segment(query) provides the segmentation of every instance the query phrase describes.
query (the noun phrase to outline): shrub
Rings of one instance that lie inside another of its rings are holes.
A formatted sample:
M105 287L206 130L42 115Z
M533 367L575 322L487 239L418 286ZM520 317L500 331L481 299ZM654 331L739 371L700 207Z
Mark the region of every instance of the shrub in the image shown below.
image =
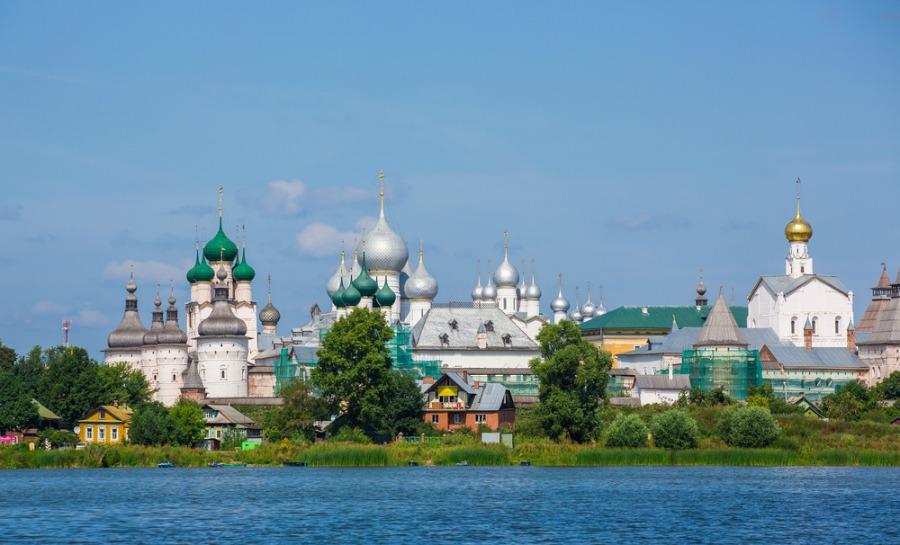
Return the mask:
M647 443L648 429L641 418L635 414L619 414L611 424L607 433L606 444L607 447L628 447L632 448L641 447L646 447Z
M723 411L718 426L718 434L730 447L759 448L770 446L780 435L780 427L768 409L760 406L743 406Z
M364 431L358 428L353 428L345 426L340 429L337 434L333 435L330 439L335 442L345 442L363 444L371 444L372 442L370 438L366 435Z
M697 446L699 430L696 421L683 411L678 409L666 411L654 417L651 423L651 431L655 446L660 448L677 449L693 448Z

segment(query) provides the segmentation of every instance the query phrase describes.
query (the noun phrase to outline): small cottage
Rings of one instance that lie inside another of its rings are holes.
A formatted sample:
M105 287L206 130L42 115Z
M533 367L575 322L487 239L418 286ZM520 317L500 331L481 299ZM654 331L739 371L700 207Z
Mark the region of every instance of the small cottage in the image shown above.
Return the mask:
M431 384L422 384L425 401L424 420L438 429L450 431L461 428L468 428L476 432L483 426L493 431L513 428L515 421L515 405L511 394L507 387L498 383L490 383L482 384L470 381L467 373L448 372L443 374Z
M78 421L80 442L87 444L117 444L124 443L128 438L128 431L132 417L132 410L112 405L103 405L91 411L82 419Z

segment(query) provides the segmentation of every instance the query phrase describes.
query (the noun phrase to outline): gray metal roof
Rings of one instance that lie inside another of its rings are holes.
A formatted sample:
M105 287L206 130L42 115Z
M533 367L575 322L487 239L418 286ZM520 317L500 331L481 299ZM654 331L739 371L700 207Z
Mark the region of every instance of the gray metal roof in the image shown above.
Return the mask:
M702 328L698 327L685 327L669 334L661 344L654 345L651 349L642 348L617 355L619 357L633 355L681 354L685 350L691 350L699 335ZM765 345L770 346L784 344L771 328L738 328L741 336L747 343L750 350L759 350Z
M465 380L462 374L455 372L444 372L445 376L453 382L464 391L468 394L472 395L476 394L475 388ZM435 385L436 384L441 381L436 381Z
M780 345L770 346L766 345L768 349L779 363L787 367L834 368L867 369L867 366L855 354L846 348L840 347L815 347L810 350L792 345Z
M721 291L703 326L693 346L746 346L749 344L742 338L733 315L726 303Z
M691 387L689 375L674 374L671 379L666 375L635 375L635 387L640 390L641 389L671 390L690 390Z
M243 414L236 409L229 405L223 405L206 403L201 406L204 408L210 408L218 413L215 417L205 420L210 424L231 424L248 426L254 424L253 420Z
M470 410L481 411L496 411L501 409L505 397L508 390L504 385L497 383L486 383L480 387Z
M480 308L474 308L470 306L458 306L454 303L453 307L447 306L434 306L416 323L411 332L414 348L455 349L467 349L478 350L476 340L479 327L490 321L493 325L493 331L486 332L488 350L537 350L537 345L503 311L493 305ZM504 335L509 335L511 342L505 345L502 339ZM448 344L443 344L440 337L447 334ZM457 321L455 330L449 323L453 320Z
M850 292L846 285L836 276L831 276L812 274L806 274L795 278L788 275L781 275L761 276L751 291L751 296L758 288L760 284L765 284L774 294L783 293L787 295L806 284L814 280L819 280L846 295Z

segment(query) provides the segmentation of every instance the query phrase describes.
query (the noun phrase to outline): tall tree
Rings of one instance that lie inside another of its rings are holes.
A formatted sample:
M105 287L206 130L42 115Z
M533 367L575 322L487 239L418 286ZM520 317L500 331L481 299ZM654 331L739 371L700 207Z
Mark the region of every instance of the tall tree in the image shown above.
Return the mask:
M140 404L134 411L129 430L129 441L136 444L147 445L164 445L172 442L174 430L174 423L169 413L163 405L157 402Z
M0 434L12 431L21 431L30 427L37 426L39 419L37 407L32 401L32 397L24 386L19 378L9 371L0 370Z
M98 369L98 377L104 396L103 402L108 404L115 403L131 406L135 406L150 400L150 386L142 372L131 368L128 364L120 362L112 364L101 365Z
M545 324L538 335L542 359L535 358L529 363L540 382L538 416L545 433L553 439L566 438L580 442L595 437L598 423L597 410L599 403L605 396L605 390L613 358L608 352L599 350L591 343L581 338L579 327L568 319L556 324Z
M13 372L18 358L17 354L14 349L13 349L4 345L1 339L0 342L0 371Z
M301 380L297 380L282 388L280 394L283 404L272 412L267 421L266 434L271 441L286 438L313 440L315 432L314 423L318 420L324 420L328 418L329 412L324 401L314 395L309 384Z
M21 380L23 384L33 397L38 397L38 393L43 375L46 370L43 351L40 346L35 346L24 356L20 358L16 366L16 374Z
M46 351L47 368L41 379L38 394L38 400L58 414L65 423L72 424L93 408L104 402L104 391L98 379L98 364L92 360L83 348L59 346Z
M416 407L406 403L398 404L396 386L403 384L392 368L386 344L393 336L393 332L380 312L356 307L348 316L337 321L325 337L318 355L318 366L313 371L312 380L332 413L341 413L341 425L360 428L371 437L382 437L392 435L398 424L419 415L422 407L421 396Z
M203 440L205 429L205 421L203 411L197 403L191 400L184 398L180 398L173 407L168 410L172 423L171 443L186 446L192 446Z

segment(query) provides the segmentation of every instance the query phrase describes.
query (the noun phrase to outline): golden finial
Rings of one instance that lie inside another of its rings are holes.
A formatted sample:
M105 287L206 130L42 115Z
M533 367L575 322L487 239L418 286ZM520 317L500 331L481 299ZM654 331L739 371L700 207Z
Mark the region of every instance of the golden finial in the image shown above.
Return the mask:
M218 189L218 204L217 208L218 208L219 217L222 218L224 211L224 186L220 185Z

